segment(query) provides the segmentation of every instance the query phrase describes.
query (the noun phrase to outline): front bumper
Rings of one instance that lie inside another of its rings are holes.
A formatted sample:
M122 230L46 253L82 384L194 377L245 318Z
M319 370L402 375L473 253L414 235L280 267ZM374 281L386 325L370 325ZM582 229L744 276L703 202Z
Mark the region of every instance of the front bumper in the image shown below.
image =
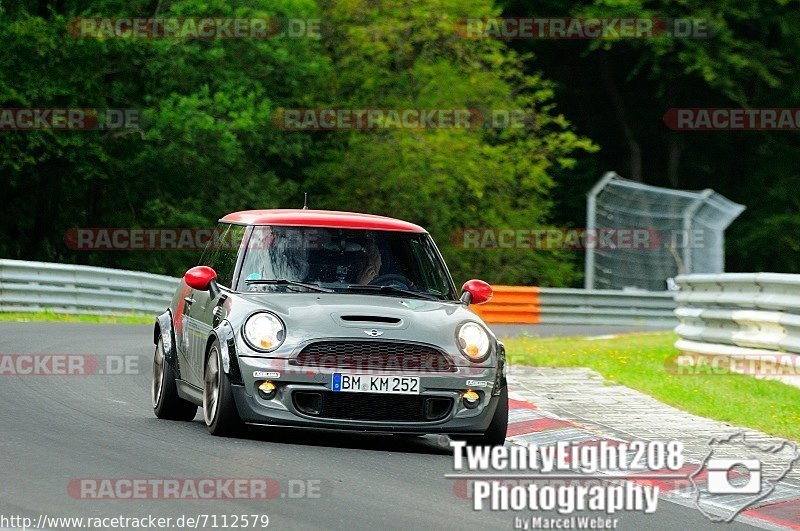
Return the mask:
M412 421L329 418L307 414L299 409L292 395L298 392L315 392L332 396L333 373L361 373L365 372L328 368L303 368L289 365L286 359L239 357L238 361L243 385L233 385L233 394L241 419L247 423L395 433L484 433L492 419L499 400L499 396L492 396L497 372L495 368L457 367L454 372L386 372L381 375L417 376L420 380L420 396L424 398L443 398L452 400L452 405L446 415L437 420L424 420ZM269 380L279 386L275 398L266 401L257 391L257 386L264 380ZM480 403L473 409L464 406L461 395L468 389L473 389L481 395ZM350 395L357 395L365 400L380 400L384 406L395 397L401 397L410 395L383 395L379 397L365 393L340 393Z

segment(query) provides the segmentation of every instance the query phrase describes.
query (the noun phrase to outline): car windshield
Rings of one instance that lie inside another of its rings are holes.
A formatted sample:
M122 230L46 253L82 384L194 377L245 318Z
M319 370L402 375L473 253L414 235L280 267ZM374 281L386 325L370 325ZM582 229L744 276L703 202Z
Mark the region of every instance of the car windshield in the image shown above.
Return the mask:
M247 246L242 264L238 290L251 292L272 291L331 291L347 293L412 296L442 300L453 300L457 299L451 278L429 234L392 231L379 231L310 227L259 226L254 228Z

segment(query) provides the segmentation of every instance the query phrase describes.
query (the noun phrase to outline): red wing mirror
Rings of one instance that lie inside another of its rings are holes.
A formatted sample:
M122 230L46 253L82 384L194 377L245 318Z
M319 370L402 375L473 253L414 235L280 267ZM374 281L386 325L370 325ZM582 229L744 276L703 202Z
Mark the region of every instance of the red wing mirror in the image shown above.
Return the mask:
M468 281L463 285L462 290L461 300L467 304L482 304L490 301L493 295L493 290L489 284L480 280L474 279Z
M196 290L203 291L208 291L211 287L212 282L216 280L217 275L213 268L206 266L197 266L190 269L185 273L184 278L185 281L188 286Z

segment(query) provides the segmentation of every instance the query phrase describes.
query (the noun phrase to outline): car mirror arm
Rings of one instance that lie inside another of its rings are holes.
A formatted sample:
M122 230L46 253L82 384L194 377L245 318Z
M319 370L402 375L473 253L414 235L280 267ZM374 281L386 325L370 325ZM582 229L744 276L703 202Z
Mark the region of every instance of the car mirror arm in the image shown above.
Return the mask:
M212 300L218 298L221 293L221 291L215 279L212 279L209 283L208 288L210 296Z

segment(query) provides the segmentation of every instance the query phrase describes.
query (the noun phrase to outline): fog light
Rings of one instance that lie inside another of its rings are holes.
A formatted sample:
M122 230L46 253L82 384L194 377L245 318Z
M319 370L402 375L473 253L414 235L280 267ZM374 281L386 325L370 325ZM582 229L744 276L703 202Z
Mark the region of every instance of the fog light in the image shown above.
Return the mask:
M275 397L277 389L276 385L270 381L263 381L258 387L259 394L264 400L269 400Z
M479 403L480 399L480 395L476 392L471 390L467 390L462 396L464 405L469 409L475 408Z

